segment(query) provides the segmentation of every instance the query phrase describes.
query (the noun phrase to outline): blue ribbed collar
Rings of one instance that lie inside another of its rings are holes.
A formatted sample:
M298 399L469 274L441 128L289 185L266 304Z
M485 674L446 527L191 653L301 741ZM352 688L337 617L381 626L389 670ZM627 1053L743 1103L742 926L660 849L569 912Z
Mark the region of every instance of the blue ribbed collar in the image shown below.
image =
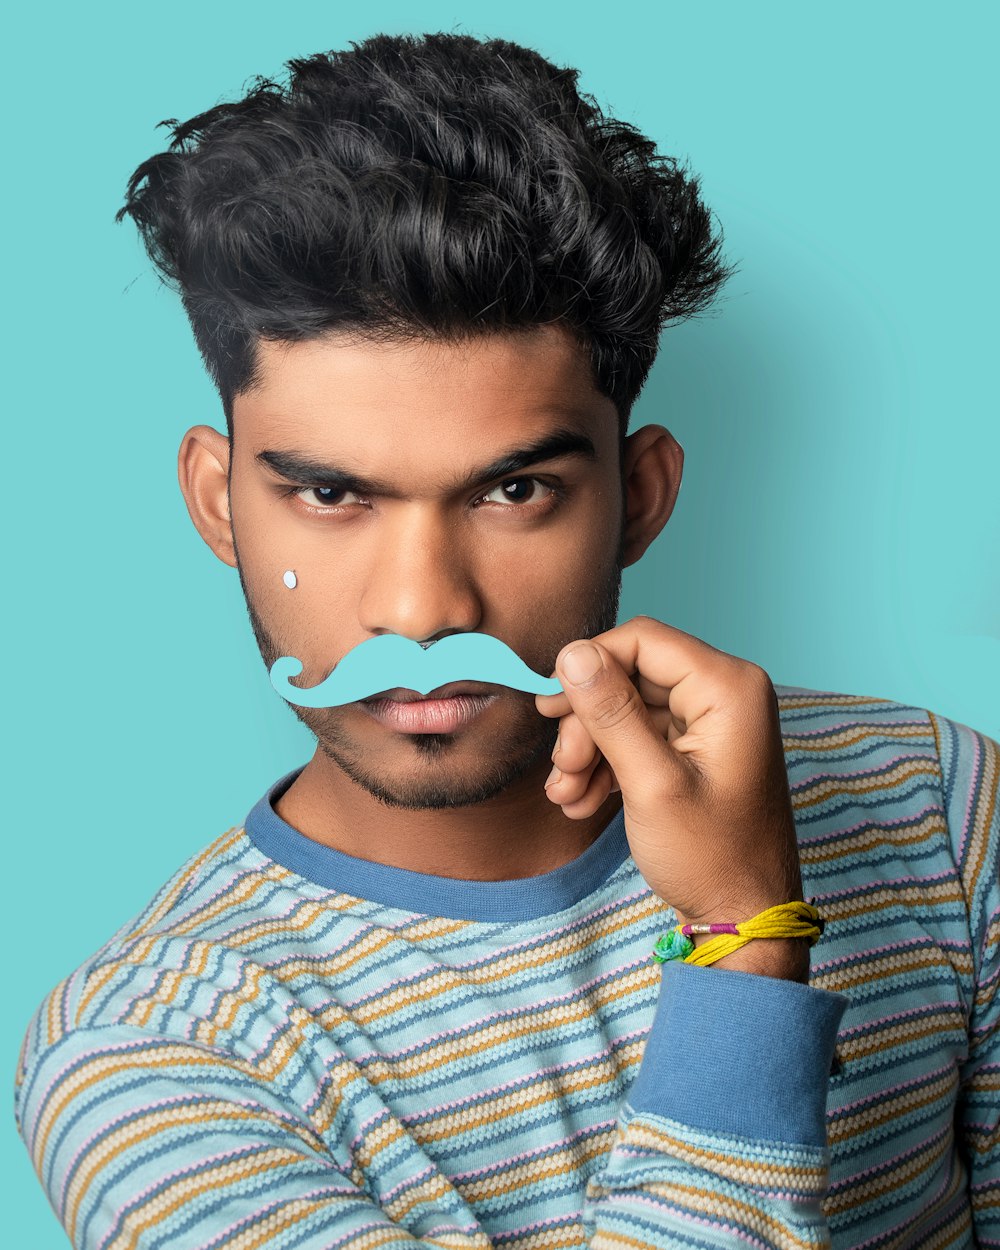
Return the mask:
M301 772L304 764L277 780L252 808L244 824L249 839L264 855L319 886L409 912L490 923L533 919L560 912L587 897L602 885L629 855L623 812L619 810L597 838L580 856L552 871L532 877L494 881L467 880L430 875L361 859L319 843L293 828L275 812L273 805Z

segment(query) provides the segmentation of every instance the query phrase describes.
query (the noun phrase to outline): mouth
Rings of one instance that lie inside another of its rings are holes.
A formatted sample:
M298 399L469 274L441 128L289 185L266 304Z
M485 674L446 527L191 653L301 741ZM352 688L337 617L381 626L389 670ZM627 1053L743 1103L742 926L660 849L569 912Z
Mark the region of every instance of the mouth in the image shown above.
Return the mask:
M402 689L390 693L390 697L377 697L359 702L365 713L389 728L403 734L453 734L476 721L483 712L499 698L498 692L484 694L469 690L470 683L453 683L423 696L415 692ZM409 698L396 698L396 692ZM437 691L445 691L443 697Z
M493 694L496 689L484 683L470 682L457 682L444 685L424 694L405 688L394 688L380 692L359 701L370 705L387 699L398 703L406 703L450 698L461 695L479 696Z

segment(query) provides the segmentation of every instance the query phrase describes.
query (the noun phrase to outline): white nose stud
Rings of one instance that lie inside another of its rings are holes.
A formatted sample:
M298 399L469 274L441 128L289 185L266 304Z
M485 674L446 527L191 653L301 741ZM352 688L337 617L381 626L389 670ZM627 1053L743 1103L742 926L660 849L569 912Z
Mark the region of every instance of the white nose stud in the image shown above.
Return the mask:
M283 577L283 581L286 587L290 589L295 588L297 584L297 579L294 571L290 569L284 572Z

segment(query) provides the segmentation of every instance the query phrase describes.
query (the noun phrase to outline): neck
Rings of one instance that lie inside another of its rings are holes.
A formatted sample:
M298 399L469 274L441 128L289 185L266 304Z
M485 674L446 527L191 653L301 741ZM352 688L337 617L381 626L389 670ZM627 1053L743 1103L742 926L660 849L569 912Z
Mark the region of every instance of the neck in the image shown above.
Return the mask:
M274 805L277 816L306 837L354 857L420 873L464 880L495 881L531 877L555 870L583 854L623 806L621 793L612 793L591 817L570 820L544 793L543 786L551 763L549 759L492 800L456 808L411 809L386 805L348 777L319 750Z

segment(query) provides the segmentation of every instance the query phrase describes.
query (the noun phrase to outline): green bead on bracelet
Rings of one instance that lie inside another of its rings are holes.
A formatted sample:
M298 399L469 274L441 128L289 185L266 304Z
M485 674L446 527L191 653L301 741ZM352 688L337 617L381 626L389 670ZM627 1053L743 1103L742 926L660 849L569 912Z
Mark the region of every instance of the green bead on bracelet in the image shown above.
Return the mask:
M685 959L695 948L695 944L691 938L679 932L675 929L671 929L662 935L657 941L653 950L653 958L660 963L676 959Z

